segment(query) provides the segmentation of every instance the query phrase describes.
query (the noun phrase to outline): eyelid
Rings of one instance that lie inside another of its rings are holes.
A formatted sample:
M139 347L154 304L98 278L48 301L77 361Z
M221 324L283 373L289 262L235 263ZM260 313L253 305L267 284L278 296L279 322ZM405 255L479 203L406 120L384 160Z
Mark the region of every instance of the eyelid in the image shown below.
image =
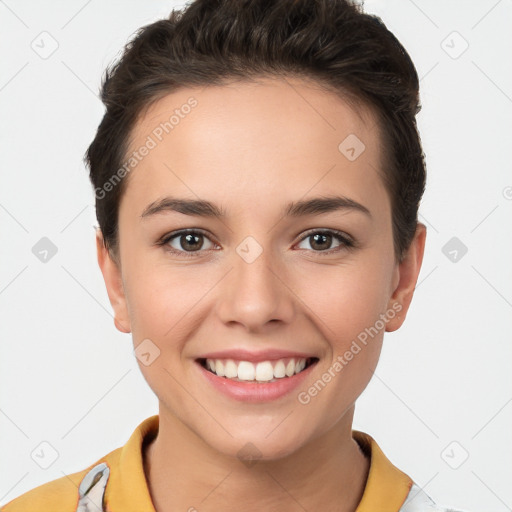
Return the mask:
M299 241L301 241L313 234L320 233L325 233L338 236L346 241L346 242L355 244L355 240L351 236L344 232L331 228L313 228L305 231L302 237Z

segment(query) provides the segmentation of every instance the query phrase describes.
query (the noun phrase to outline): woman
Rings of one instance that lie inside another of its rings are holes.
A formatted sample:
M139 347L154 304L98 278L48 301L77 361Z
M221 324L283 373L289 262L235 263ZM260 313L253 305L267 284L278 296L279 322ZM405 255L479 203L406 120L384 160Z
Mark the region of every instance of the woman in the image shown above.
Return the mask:
M359 8L343 0L229 1L196 0L185 9L143 28L127 46L121 59L106 72L101 95L107 110L86 156L96 199L98 260L120 332L131 333L142 373L159 400L159 414L141 422L126 445L111 452L82 471L43 485L6 504L4 510L150 511L263 510L409 511L442 510L406 474L393 465L369 435L351 430L355 403L369 381L377 364L385 332L396 331L405 321L423 259L426 229L416 218L425 185L425 165L415 119L419 106L417 73L406 51L378 18L364 14Z

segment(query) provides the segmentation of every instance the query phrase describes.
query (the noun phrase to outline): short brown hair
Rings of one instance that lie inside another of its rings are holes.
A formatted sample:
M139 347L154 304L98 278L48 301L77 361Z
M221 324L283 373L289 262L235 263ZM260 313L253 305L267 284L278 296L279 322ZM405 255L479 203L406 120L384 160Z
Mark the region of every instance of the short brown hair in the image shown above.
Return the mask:
M111 186L106 194L103 187L123 164L130 142L130 136L139 116L163 96L186 87L224 84L230 81L250 80L259 77L297 76L312 79L328 90L338 92L341 97L368 106L376 114L384 157L379 172L391 200L395 259L401 262L415 234L419 206L426 184L425 162L415 118L420 109L418 75L408 53L378 17L364 13L361 7L344 0L195 0L182 10L173 10L168 18L140 28L133 39L128 42L120 59L106 68L102 81L100 97L107 109L84 159L90 170L90 178L96 193L96 213L106 246L117 261L118 255L118 209L127 178L123 177L117 186Z

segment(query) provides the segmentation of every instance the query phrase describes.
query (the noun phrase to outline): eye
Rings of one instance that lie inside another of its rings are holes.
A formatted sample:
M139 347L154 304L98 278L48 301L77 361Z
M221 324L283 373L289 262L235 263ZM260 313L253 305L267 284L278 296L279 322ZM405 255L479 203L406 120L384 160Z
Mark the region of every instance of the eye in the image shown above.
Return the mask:
M305 241L311 240L309 243L311 249L315 252L330 254L334 252L338 252L346 248L352 248L355 244L348 236L340 232L332 230L315 230L317 231L312 231L307 234L301 239L301 243ZM337 241L339 244L332 249L331 244Z
M186 256L193 256L193 254L187 254L190 253L195 253L199 252L203 249L207 250L215 247L215 245L206 235L206 234L199 230L188 229L172 233L164 237L158 244L163 246L170 252Z
M216 245L202 230L196 229L185 229L165 235L157 244L164 247L165 251L185 257L194 257L207 250L216 249ZM355 247L355 243L349 236L335 230L317 230L309 231L300 241L299 244L308 241L310 247L304 247L322 255L328 255L346 249ZM332 248L333 242L339 244Z

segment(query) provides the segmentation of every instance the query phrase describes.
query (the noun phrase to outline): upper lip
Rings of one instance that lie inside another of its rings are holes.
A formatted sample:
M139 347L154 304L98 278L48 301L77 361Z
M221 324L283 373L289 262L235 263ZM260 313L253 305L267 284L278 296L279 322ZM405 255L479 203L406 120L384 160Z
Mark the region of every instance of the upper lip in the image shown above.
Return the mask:
M240 361L259 362L263 361L290 358L300 359L317 358L317 356L309 353L285 350L281 349L268 349L257 351L252 351L240 348L224 350L207 353L200 356L196 359L231 359Z

